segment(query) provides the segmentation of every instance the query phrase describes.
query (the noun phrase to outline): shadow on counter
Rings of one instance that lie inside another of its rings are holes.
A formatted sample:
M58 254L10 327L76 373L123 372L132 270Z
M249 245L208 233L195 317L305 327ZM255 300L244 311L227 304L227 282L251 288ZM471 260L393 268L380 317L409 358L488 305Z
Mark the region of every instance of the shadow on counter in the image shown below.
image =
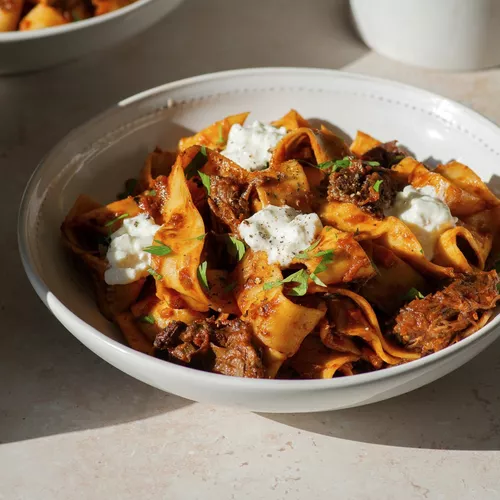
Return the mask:
M429 449L470 450L500 450L500 392L498 388L500 377L500 342L496 342L486 351L472 361L451 374L427 386L402 396L368 406L337 411L308 414L261 414L267 418L297 428L331 437L368 443L392 446Z

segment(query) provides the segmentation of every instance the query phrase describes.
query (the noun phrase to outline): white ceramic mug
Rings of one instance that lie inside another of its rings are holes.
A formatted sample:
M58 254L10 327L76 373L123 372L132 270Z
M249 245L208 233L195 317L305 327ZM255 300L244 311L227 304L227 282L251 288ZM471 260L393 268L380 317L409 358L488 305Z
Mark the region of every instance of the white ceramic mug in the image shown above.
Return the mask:
M350 0L354 19L361 36L369 47L381 54L402 62L430 68L450 70L471 70L494 66L500 64L500 0Z

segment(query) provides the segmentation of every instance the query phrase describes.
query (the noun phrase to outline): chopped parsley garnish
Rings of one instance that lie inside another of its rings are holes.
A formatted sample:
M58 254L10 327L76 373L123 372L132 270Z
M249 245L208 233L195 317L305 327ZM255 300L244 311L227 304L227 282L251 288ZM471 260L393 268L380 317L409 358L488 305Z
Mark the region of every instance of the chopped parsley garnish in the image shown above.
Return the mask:
M159 240L154 239L156 240L153 241L158 244L156 245L148 246L143 249L144 251L153 255L161 256L165 256L171 253L172 249L168 246L164 244Z
M150 190L145 192L146 196L156 197L155 196L157 195L157 191L155 190Z
M327 265L333 262L334 254L333 250L325 250L317 253L314 257L322 257L321 261L320 262L312 274L316 275L326 270L327 269Z
M236 237L228 235L226 242L228 251L231 256L235 258L239 261L241 261L246 252L246 248L244 243Z
M190 239L195 240L202 241L206 235L206 233L204 233L200 235Z
M316 167L322 170L327 170L332 169L332 172L336 172L341 169L347 168L351 165L353 158L347 156L342 159L335 160L331 160L318 164ZM377 161L363 161L362 163L373 167L380 166L380 163Z
M221 124L220 123L218 129L219 137L216 143L221 145L225 143L226 141L223 134L223 125Z
M159 280L163 279L163 275L162 275L153 269L154 268L149 267L147 270L147 271L150 275L154 277L155 280Z
M424 254L424 250L422 249L420 249L420 252L423 256Z
M198 175L200 176L201 181L207 192L207 193L209 197L211 193L211 189L210 176L201 171L198 171Z
M141 317L140 320L142 322L150 324L155 324L155 320L153 316L151 315L145 315Z
M390 162L389 167L391 167L394 165L395 165L401 161L405 158L405 155L399 154L401 155L397 155L392 158L391 158Z
M413 287L406 293L405 297L405 300L424 299L425 297L420 291Z
M202 169L205 164L207 160L207 154L206 147L202 146L199 152L196 153L196 154L189 164L185 169L185 175L188 180L199 173L197 172Z
M383 180L379 179L374 183L373 187L374 191L378 193L380 189L380 187L383 182Z
M335 161L331 160L329 161L323 162L315 166L318 168L322 170L326 170L332 168L334 165L335 167Z
M377 161L363 161L364 164L374 167L380 166L380 163Z
M137 179L132 178L125 181L125 188L124 192L118 194L117 197L119 200L124 199L132 195L138 183Z
M209 290L209 287L207 275L207 268L208 264L207 261L203 261L198 267L197 272L198 279L201 285L207 290Z
M302 251L295 255L296 258L303 259L308 259L309 257L309 252L316 248L319 245L320 241L321 240L317 240L317 241Z
M128 213L124 213L114 219L110 221L105 224L105 227L110 227L120 220L127 218L129 215Z
M234 290L237 285L237 283L235 282L231 282L223 288L223 292L226 293L228 293Z
M308 283L309 276L306 270L302 269L281 280L272 282L263 283L263 290L268 290L279 286L285 283L298 283L298 285L292 288L292 290L287 294L294 296L301 296L305 295L307 291Z

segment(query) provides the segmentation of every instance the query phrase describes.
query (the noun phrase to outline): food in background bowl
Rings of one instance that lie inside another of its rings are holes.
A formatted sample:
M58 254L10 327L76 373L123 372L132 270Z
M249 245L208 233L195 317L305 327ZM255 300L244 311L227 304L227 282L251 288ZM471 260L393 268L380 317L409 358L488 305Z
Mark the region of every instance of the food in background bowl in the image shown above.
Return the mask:
M63 240L91 273L101 313L118 325L132 348L172 362L221 374L260 378L328 378L353 375L405 363L436 352L473 334L488 322L500 297L495 266L500 254L500 201L470 168L454 160L431 171L394 142L383 143L360 131L350 146L323 125L318 129L293 110L276 122L244 124L247 113L230 116L179 142L177 151L154 150L148 157L137 179L129 179L118 200L104 206L82 194L62 224Z
M63 25L108 13L131 4L137 0L0 0L0 32L17 31L27 31Z

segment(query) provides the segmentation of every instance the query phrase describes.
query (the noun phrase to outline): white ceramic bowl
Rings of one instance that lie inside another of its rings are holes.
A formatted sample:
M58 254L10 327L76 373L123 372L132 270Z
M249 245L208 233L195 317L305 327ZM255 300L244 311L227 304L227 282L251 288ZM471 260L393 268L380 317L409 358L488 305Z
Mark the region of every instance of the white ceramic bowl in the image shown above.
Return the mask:
M60 26L32 31L0 33L0 75L37 70L48 67L77 58L96 50L100 50L138 34L152 25L178 5L183 0L139 0L133 4L105 15Z
M235 378L198 371L168 363L134 351L125 345L118 330L99 313L92 295L70 263L60 241L59 226L79 193L88 193L104 203L113 199L124 180L137 174L147 153L156 146L173 147L179 137L204 126L228 114L249 110L258 119L269 120L279 117L293 106L307 118L319 118L336 125L352 136L359 127L384 141L397 138L420 158L457 159L472 166L486 181L492 178L500 161L500 129L484 118L461 105L430 93L396 83L347 73L324 70L283 68L242 70L202 76L168 84L127 99L71 133L54 148L42 162L28 184L20 210L19 239L21 255L27 274L39 296L62 324L90 349L114 366L134 377L158 388L194 400L269 412L305 412L344 408L375 402L410 391L439 378L465 363L491 344L500 334L498 315L479 332L455 345L417 361L372 373L328 380L258 380Z

